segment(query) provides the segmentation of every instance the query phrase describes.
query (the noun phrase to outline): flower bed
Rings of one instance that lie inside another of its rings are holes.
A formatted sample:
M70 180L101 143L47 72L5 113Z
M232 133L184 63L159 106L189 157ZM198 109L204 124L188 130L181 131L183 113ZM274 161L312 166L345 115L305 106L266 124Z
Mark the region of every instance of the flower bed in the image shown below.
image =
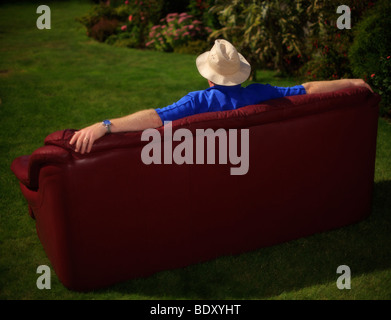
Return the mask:
M164 12L163 8L168 5L162 0L128 0L120 2L116 1L111 1L102 2L94 7L91 12L77 20L86 26L87 30L87 35L101 42L105 42L111 45L136 48L143 48L169 52L175 51L180 52L197 53L209 47L208 38L213 29L204 25L203 21L199 20L206 8L205 4L200 1L190 1L189 8L192 12L196 12L200 17L196 17L186 12L180 13L169 13L161 17ZM193 10L199 6L200 10Z

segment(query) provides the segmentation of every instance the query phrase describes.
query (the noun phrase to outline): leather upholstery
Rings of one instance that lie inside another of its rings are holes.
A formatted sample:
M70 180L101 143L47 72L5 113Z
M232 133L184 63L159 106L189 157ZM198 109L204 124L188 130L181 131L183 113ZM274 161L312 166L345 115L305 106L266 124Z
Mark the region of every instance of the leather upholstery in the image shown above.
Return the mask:
M375 160L379 96L363 88L353 88L332 93L297 96L278 99L236 110L196 115L172 122L173 132L180 128L187 128L195 134L196 129L237 129L246 128L250 129L249 170L246 175L230 175L231 164L177 164L145 165L141 160L141 149L149 142L141 141L141 132L116 133L104 136L94 144L91 153L83 155L76 153L69 142L74 130L68 129L52 133L44 140L44 145L28 156L21 156L13 161L11 168L20 183L21 190L27 200L30 214L35 220L38 236L59 278L66 287L76 290L91 290L137 277L147 276L162 270L182 267L220 256L245 252L344 226L362 220L370 214Z

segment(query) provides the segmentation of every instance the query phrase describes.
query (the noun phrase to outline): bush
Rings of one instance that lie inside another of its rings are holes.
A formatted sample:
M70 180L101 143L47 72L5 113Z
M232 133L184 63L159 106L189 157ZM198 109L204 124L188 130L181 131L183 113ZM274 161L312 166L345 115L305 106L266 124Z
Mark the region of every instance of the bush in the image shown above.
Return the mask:
M382 0L377 2L358 25L354 40L349 52L350 59L353 73L355 77L367 79L373 87L374 91L379 93L382 98L380 112L382 116L391 116L391 97L390 78L391 74L390 69L390 61L389 57L391 53L391 19L389 18L391 14L391 3L387 0Z
M383 62L378 58L388 56L391 52L391 2L388 0L377 2L373 8L357 26L354 41L349 52L350 62L351 60L353 74L357 77L364 77L374 73L378 73Z
M321 3L311 5L307 11L308 19L312 26L306 42L306 53L309 57L309 61L301 70L301 74L308 79L329 80L352 77L352 73L348 55L349 48L353 41L353 31L356 27L365 12L374 5L370 0L345 0L343 3L351 9L351 30L347 29L338 30L337 21L341 14L337 13L337 9L341 4L341 0L329 0Z
M316 39L313 43L314 49L308 62L299 70L306 80L334 80L342 78L347 78L351 77L351 71L349 65L349 61L347 53L349 42L347 41L341 41L341 38L346 38L340 33L335 33L333 41L329 35L325 41L321 43Z
M192 40L183 45L175 47L173 52L184 54L188 54L199 55L204 52L210 50L211 46L211 45L208 41L202 40Z
M87 34L91 37L95 39L100 42L104 42L107 38L115 32L118 26L118 20L112 19L114 20L109 20L106 18L101 18L99 21L90 28Z
M214 5L215 1L216 0L190 0L187 10L189 14L193 16L197 19L202 21L204 25L213 29L219 29L223 26L219 23L218 16L215 12L211 12L209 9Z
M84 25L87 29L87 35L101 42L105 42L111 45L124 47L143 48L147 47L162 51L173 51L191 53L198 53L202 48L209 47L209 43L201 45L201 42L193 42L201 39L205 41L211 32L211 28L206 26L203 21L207 21L211 25L215 24L216 16L208 14L207 10L214 0L190 0L178 1L172 0L168 1L160 0L124 0L98 1L100 5L95 5L89 13L82 17L76 19ZM188 8L197 14L197 17L186 13L170 13L166 14L167 11L172 12L178 9L186 9ZM160 16L164 14L163 18Z
M173 52L175 48L186 46L189 41L205 39L212 30L208 27L204 27L201 21L192 19L194 17L186 13L171 13L161 20L161 24L153 26L149 34L149 40L146 44L146 48L153 48L159 51Z
M336 11L341 4L341 0L330 0L326 1L306 0L295 1L283 0L266 0L262 1L246 0L241 1L225 0L215 0L215 5L211 8L212 12L217 13L222 27L211 34L214 38L223 37L235 44L253 66L253 70L260 68L271 68L283 74L294 75L303 74L311 78L324 79L333 79L350 75L348 55L348 49L353 40L353 32L349 30L339 30L335 24L340 15ZM351 10L351 23L353 28L364 12L373 5L371 0L344 0L344 4L349 6ZM308 66L307 61L311 61Z
M211 13L217 13L222 28L212 33L211 37L216 38L222 37L233 43L246 58L252 66L253 72L257 69L264 68L272 68L284 74L291 74L301 66L306 60L306 56L304 51L305 45L304 41L306 34L305 32L307 8L310 1L301 1L294 4L289 0L273 1L261 1L246 0L242 1L222 0L216 0L214 5L211 9ZM252 72L251 79L255 80L256 74Z
M82 17L76 18L76 20L85 26L87 30L87 34L89 34L92 27L103 19L108 20L119 20L115 10L113 7L105 5L106 4L101 3L101 4L93 6L91 11Z
M148 35L151 26L159 21L159 14L163 5L163 0L128 0L122 1L114 1L102 2L98 5L95 5L89 13L82 17L77 19L80 22L87 28L87 35L93 37L99 41L105 41L110 44L120 46L134 47L141 48L145 46L146 39ZM123 36L124 33L128 33L130 35ZM116 44L117 39L120 43Z
M387 56L386 58L382 57L379 60L379 68L377 72L372 74L369 79L369 83L370 83L375 92L379 93L382 98L380 106L380 116L391 117L391 56Z
M108 39L104 42L110 45L112 45L116 47L122 47L135 48L139 46L139 42L138 33L137 31L133 32L125 32L117 34L114 34L107 38Z

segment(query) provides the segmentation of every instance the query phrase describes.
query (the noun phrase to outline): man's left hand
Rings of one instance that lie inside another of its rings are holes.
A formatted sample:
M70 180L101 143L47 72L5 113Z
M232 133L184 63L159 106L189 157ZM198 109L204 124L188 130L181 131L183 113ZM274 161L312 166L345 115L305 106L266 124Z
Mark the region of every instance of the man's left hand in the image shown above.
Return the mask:
M91 151L93 143L98 139L105 135L107 129L101 123L97 123L90 126L75 132L69 143L72 145L75 144L75 151L84 154L85 152L89 153Z

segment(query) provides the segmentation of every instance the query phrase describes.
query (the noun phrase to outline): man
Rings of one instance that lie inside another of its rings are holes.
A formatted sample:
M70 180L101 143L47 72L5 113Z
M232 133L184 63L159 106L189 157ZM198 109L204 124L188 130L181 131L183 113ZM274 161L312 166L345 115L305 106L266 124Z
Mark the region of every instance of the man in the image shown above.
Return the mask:
M306 94L331 92L349 87L362 86L372 90L362 79L346 79L330 81L318 81L305 83L301 85L290 87L278 87L260 84L252 84L244 88L240 85L249 78L251 67L244 57L238 52L232 44L225 40L216 40L211 50L202 54L197 58L196 63L198 70L203 77L207 79L210 87L206 90L191 92L174 104L161 109L150 109L137 112L124 117L97 123L76 132L69 143L75 146L75 151L81 153L90 152L94 142L107 133L116 132L138 131L162 126L165 121L171 121L195 114L206 112L230 110L249 105L257 104L267 100L288 96Z

